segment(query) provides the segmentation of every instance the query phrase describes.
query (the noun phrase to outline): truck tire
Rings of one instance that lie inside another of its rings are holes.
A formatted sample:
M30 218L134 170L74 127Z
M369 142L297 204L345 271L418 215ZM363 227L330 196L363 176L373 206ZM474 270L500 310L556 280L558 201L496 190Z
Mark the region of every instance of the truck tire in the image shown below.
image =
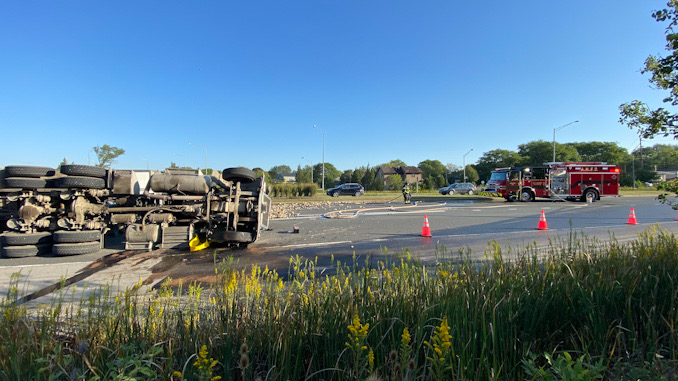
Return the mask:
M54 243L78 243L95 241L99 241L101 237L101 232L98 230L92 230L70 231L62 230L54 232L53 238Z
M86 165L69 164L67 165L62 165L59 171L63 174L71 176L82 176L100 178L106 178L106 169L101 167Z
M591 202L595 202L598 198L598 193L593 189L587 189L581 197L581 201L586 202L589 197L591 200Z
M7 188L16 188L29 189L46 188L46 180L39 178L15 177L9 177L5 179L5 184Z
M92 253L100 250L100 241L92 241L94 242L70 243L62 243L54 244L52 249L52 253L59 256L82 255Z
M54 168L35 166L25 166L11 165L6 167L5 168L5 176L10 177L39 178L43 176L53 176L55 172Z
M41 244L39 245L32 245L10 246L4 246L2 249L2 253L4 257L9 258L21 258L30 257L47 254L51 251L51 244Z
M2 241L5 246L18 246L29 245L46 244L52 242L52 234L49 232L21 233L9 232L2 235Z
M238 181L242 183L248 183L253 182L256 178L256 173L253 171L246 168L228 168L223 170L222 176L225 180L234 181Z
M56 182L56 187L61 188L82 188L101 189L105 188L105 180L100 178L89 177L79 176L71 176L67 177L58 178Z
M525 202L529 202L534 200L534 195L531 190L527 189L525 189L521 191L521 198L520 196L521 201Z

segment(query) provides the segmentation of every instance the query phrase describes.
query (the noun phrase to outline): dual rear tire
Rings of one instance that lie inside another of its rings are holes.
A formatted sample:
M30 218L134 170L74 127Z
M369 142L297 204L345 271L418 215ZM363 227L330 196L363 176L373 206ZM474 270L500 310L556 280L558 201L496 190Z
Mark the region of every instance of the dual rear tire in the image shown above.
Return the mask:
M85 230L81 231L58 231L53 233L47 232L23 233L6 233L1 236L2 248L2 255L7 258L22 258L48 254L51 253L58 256L64 256L88 254L98 251L101 247L101 232L97 230Z
M11 233L5 233L1 236L2 248L2 255L7 258L22 258L48 254L52 251L52 233L48 232L22 233Z

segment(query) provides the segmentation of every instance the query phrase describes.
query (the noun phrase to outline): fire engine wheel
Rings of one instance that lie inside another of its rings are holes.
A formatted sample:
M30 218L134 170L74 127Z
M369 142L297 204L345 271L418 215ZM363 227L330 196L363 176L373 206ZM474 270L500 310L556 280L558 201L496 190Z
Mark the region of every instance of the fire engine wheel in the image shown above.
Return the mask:
M586 202L594 202L598 199L598 195L596 191L592 189L587 189L584 193L581 198L581 201Z
M521 201L525 202L529 202L534 200L534 196L532 192L531 191L526 189L521 192Z
M5 175L8 177L19 177L38 178L44 176L50 176L54 175L55 171L53 168L46 167L32 166L23 166L11 165L5 167Z
M70 243L64 243L54 244L52 250L53 254L60 256L79 255L92 253L98 251L100 248L100 241L92 241L94 242Z
M59 188L84 188L101 189L105 188L105 183L104 179L91 177L77 176L71 176L67 177L58 178L55 185Z
M47 183L45 179L35 178L13 177L5 178L5 183L8 188L15 188L30 189L45 188Z
M92 230L70 231L63 230L54 232L53 239L55 243L78 243L96 241L100 240L101 234L100 230Z
M82 176L100 178L106 178L106 169L101 167L85 165L69 164L67 165L62 165L60 168L60 173L71 176Z
M2 235L2 241L5 246L14 246L31 245L51 243L52 241L52 234L49 232L21 233L9 232Z
M253 182L256 178L256 173L253 171L246 168L228 168L223 170L222 175L225 180L234 181L238 181L242 183L248 183Z
M51 244L40 244L38 245L32 245L10 246L6 246L2 248L2 253L4 257L9 258L20 258L31 257L50 253L52 246Z

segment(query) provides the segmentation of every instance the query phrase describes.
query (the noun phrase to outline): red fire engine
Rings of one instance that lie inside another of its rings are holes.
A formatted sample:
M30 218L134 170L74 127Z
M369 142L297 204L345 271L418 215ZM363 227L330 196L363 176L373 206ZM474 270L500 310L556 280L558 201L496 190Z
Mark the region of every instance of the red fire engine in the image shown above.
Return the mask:
M498 197L503 197L509 200L531 201L538 197L562 199L578 199L591 202L599 200L601 196L619 195L619 187L620 168L603 162L558 162L556 163L547 163L543 166L533 167L521 167L499 168L493 171L485 189L481 194Z

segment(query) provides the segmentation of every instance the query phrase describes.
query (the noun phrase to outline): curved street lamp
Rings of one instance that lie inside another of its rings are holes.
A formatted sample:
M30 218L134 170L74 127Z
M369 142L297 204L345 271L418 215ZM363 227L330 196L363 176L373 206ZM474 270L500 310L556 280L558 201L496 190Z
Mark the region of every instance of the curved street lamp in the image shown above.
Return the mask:
M469 153L473 151L473 147L472 149L467 152L467 153L463 155L463 174L464 180L462 181L466 182L466 178L465 163L465 158Z
M555 139L555 135L556 131L562 130L564 128L572 124L580 122L577 120L575 121L574 121L553 129L553 162L557 161L556 160L556 152Z

